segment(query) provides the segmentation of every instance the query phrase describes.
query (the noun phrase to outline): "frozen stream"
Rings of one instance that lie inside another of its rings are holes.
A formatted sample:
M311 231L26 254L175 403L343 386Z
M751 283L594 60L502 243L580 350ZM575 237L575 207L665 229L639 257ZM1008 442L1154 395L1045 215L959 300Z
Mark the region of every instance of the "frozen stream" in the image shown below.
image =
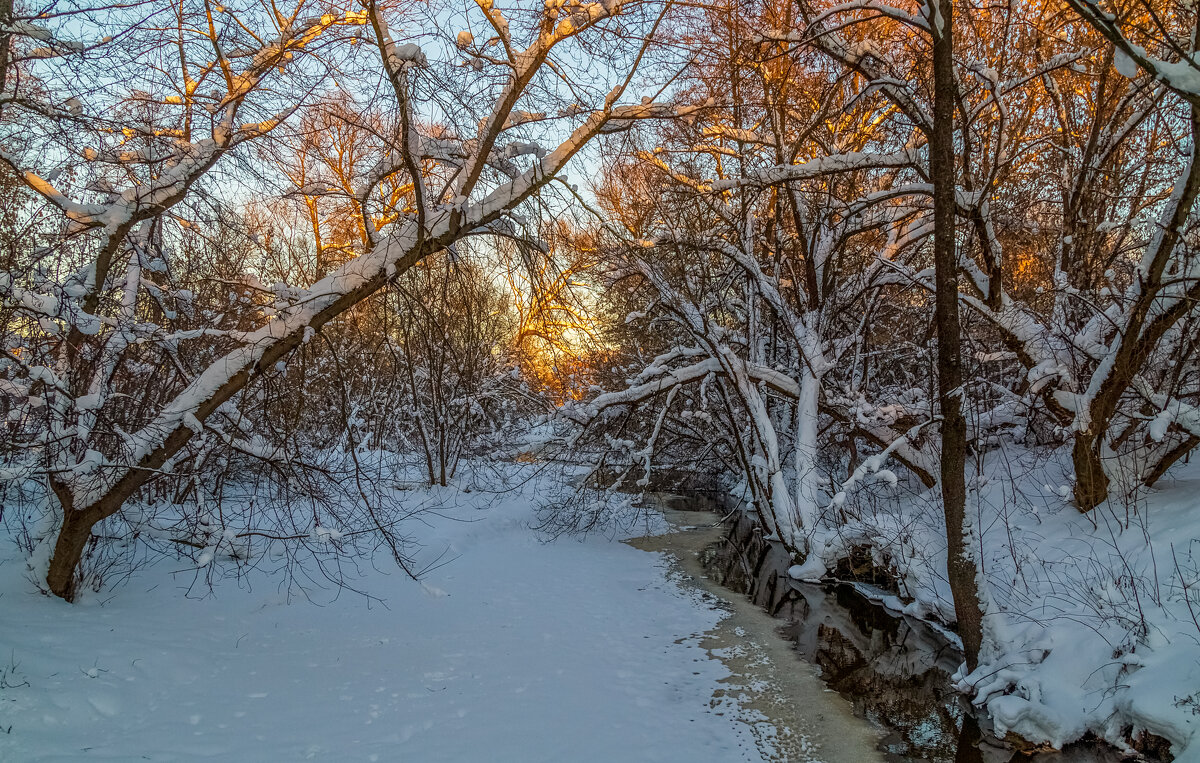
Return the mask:
M670 533L636 538L626 542L644 551L665 552L674 558L679 583L707 593L727 616L700 641L700 646L722 661L733 675L722 680L728 694L735 696L764 759L796 761L819 760L828 763L862 763L885 760L878 748L882 733L864 719L855 716L851 703L824 685L816 668L798 660L793 648L777 634L780 623L747 598L734 595L706 575L701 558L704 549L719 541L725 532L711 511L690 511L665 505L658 507L677 530Z

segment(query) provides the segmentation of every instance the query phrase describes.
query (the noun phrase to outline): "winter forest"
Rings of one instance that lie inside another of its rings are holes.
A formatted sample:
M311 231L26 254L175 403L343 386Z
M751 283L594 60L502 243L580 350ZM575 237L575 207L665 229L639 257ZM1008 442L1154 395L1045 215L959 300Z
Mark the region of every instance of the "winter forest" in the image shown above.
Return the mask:
M1200 432L1200 5L1146 0L0 0L0 759L548 761L1037 761L1200 760L1200 464L1191 464Z

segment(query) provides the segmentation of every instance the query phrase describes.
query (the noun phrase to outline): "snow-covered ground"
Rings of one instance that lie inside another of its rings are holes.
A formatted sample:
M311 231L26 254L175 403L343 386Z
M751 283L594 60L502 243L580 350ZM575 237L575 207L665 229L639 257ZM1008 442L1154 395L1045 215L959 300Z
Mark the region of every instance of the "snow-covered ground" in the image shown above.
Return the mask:
M1121 748L1146 731L1169 740L1177 760L1200 760L1200 493L1200 462L1176 468L1154 488L1125 503L1114 499L1082 515L1071 502L1069 453L1037 453L1011 445L989 452L973 495L976 558L980 560L985 642L979 668L961 682L962 689L990 714L1000 735L1012 730L1028 740L1062 746L1092 732ZM918 617L951 622L954 612L946 575L945 532L938 490L907 490L886 484L863 490L851 499L859 517L817 537L817 555L806 565L792 568L795 577L808 577L832 567L851 545L871 545L879 561L900 574L902 599L884 596L885 603Z
M446 552L448 561L417 585L394 570L384 555L355 582L386 605L349 592L313 591L313 602L288 597L265 573L191 589L194 573L167 559L137 573L129 583L70 605L34 592L24 562L6 542L0 573L0 727L0 760L227 760L586 761L728 761L761 759L764 736L752 727L764 719L740 705L729 669L701 644L722 615L700 593L677 580L667 559L597 535L546 542L528 527L545 486L536 479L504 497L447 488L433 495L444 509L413 524L427 562ZM814 759L822 756L818 744L805 744Z

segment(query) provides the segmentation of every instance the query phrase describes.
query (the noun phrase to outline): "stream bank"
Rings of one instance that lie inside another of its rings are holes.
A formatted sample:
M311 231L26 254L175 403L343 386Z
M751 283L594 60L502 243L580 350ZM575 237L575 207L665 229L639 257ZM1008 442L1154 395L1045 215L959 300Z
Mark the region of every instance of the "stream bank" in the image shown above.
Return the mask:
M991 736L988 722L954 689L949 679L963 659L958 649L945 635L927 623L891 611L866 596L858 587L845 583L822 585L794 581L786 575L792 560L780 546L764 541L753 520L742 512L732 512L718 493L684 492L647 495L648 502L663 512L677 531L630 542L639 549L669 552L700 587L740 614L748 606L764 618L753 631L771 653L774 675L768 675L792 701L792 708L806 709L814 675L849 704L854 715L871 723L879 731L871 755L858 749L850 757L825 759L993 763L1028 760L1034 763L1114 763L1124 758L1110 746L1086 740L1059 751L1045 751L1002 742ZM769 706L763 712L779 724L805 728L804 712L790 714ZM795 687L788 676L800 675Z

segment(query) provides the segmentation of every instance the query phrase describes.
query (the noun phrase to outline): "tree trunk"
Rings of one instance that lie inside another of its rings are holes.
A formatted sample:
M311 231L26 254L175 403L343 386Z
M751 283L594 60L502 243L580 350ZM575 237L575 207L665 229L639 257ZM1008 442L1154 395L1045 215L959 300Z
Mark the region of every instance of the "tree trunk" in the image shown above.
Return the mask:
M9 62L11 47L12 32L8 31L12 28L13 0L0 0L0 31L0 52L0 91L6 90L7 81L9 70Z
M73 601L76 593L76 572L91 535L91 529L97 521L93 512L76 510L64 505L64 520L62 528L58 534L46 581L51 593L68 601Z
M1085 513L1108 499L1110 480L1105 472L1099 451L1100 438L1090 432L1078 432L1073 445L1073 463L1076 480L1074 490L1074 495L1078 509Z
M963 641L968 670L975 670L982 639L982 616L978 595L976 566L968 551L964 528L966 497L965 475L966 457L966 425L962 410L963 391L957 262L955 240L955 197L956 183L953 121L956 89L953 68L953 0L940 0L930 27L933 37L934 100L933 130L930 136L931 171L934 187L935 318L937 330L938 387L942 419L941 485L948 544L948 574L954 602L959 634Z
M807 364L802 367L799 398L796 403L795 434L796 510L801 527L808 533L812 533L819 511L817 459L816 461L819 417L819 397L821 381Z

